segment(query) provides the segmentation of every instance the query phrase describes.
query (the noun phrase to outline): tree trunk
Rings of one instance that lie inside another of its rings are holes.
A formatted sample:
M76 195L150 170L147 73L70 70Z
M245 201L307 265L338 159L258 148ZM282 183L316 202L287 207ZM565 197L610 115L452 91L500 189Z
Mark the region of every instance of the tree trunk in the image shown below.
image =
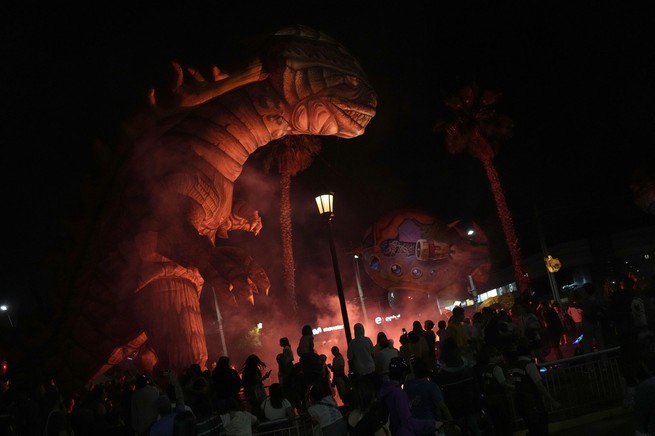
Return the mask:
M283 281L285 289L289 296L294 315L297 313L297 301L295 289L295 265L293 257L293 243L291 213L291 201L290 197L291 185L291 176L289 172L285 170L280 173L280 218L283 266Z
M518 290L522 296L530 291L530 281L524 270L522 260L520 244L517 236L515 230L512 216L507 204L503 189L497 172L492 160L492 158L482 159L482 163L485 169L495 201L499 218L506 240L511 258Z

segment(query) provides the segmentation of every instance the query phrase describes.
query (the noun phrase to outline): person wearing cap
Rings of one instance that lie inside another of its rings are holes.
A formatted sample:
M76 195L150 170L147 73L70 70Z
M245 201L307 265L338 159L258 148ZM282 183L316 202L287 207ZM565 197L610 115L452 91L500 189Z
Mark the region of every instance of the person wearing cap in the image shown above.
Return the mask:
M407 392L403 390L402 385L409 370L409 366L402 357L396 357L391 359L389 366L389 380L383 382L378 393L378 399L386 405L389 415L391 433L395 436L411 436L437 432L443 426L443 422L432 419L422 419L412 416L411 409L411 404Z

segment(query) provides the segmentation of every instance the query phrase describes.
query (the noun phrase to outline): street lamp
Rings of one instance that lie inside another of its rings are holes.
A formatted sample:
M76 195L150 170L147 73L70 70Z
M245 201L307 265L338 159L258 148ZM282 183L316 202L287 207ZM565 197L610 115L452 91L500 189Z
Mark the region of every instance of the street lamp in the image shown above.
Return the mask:
M368 323L368 317L365 303L365 299L361 282L361 278L359 262L360 257L357 253L353 257L354 261L356 282L358 290L359 297L361 304L363 316L366 323Z
M326 218L328 226L328 234L332 260L341 311L347 343L349 344L352 339L345 299L338 261L335 246L332 230L332 218L334 217L333 206L333 193L320 195L315 198L319 213Z
M12 320L8 311L8 306L3 304L3 305L0 306L0 310L7 313L7 316L11 327L13 328L14 326Z

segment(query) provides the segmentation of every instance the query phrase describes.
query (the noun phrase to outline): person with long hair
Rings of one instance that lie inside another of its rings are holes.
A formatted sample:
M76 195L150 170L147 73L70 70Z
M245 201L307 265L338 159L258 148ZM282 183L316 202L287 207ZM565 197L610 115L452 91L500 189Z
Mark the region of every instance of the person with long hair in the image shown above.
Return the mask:
M241 377L245 398L251 412L261 418L263 415L260 406L266 397L266 393L263 382L269 377L272 371L267 369L267 365L255 354L251 354L247 358L242 368L242 373Z
M295 416L295 410L289 400L285 397L283 388L280 383L274 383L269 386L269 398L265 399L261 406L265 419L269 421L273 421L286 418L290 420Z
M227 402L228 397L240 401L240 393L242 386L241 378L237 370L232 367L230 359L228 356L220 356L216 366L211 374L211 379L215 396L220 410L223 410Z

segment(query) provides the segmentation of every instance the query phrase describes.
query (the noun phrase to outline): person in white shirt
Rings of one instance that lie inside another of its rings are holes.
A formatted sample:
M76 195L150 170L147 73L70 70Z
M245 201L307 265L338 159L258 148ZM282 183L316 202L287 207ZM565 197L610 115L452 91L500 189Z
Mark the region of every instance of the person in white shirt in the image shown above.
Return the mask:
M145 436L149 434L150 426L158 419L159 415L156 405L156 401L160 396L161 392L156 386L152 385L146 375L139 375L136 380L136 388L131 397L131 412L132 426L137 436Z
M227 402L227 413L221 414L220 416L227 436L253 436L253 427L256 427L259 423L258 418L253 414L242 409L239 402L231 398Z
M331 392L322 384L317 384L312 387L310 391L310 404L308 408L308 412L316 427L320 427L320 434L323 436L347 436L347 424L343 417Z
M264 413L265 418L269 421L273 421L287 418L292 419L295 415L295 410L289 400L285 398L283 388L280 383L274 383L269 386L269 397L262 403L261 407Z
M399 356L399 351L392 347L388 339L384 338L379 341L380 348L374 355L375 366L378 379L378 387L384 381L389 381L389 365L392 358Z

